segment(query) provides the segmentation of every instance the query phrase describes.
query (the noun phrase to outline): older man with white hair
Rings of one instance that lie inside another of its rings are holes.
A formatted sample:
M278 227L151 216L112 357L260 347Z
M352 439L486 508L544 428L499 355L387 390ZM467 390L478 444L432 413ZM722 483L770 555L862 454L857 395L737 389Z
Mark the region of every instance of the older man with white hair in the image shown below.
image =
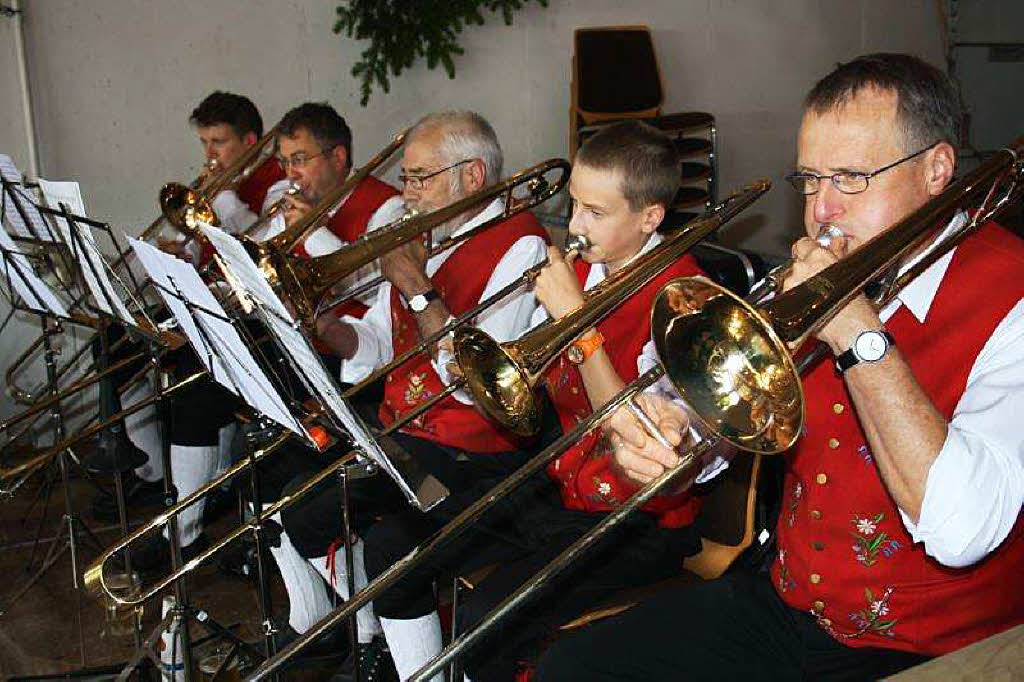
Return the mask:
M353 384L442 327L453 316L459 315L521 275L527 269L545 259L547 235L530 213L523 213L498 223L443 252L431 255L422 240L413 240L380 258L385 281L362 319L326 315L318 320L319 338L342 360L341 381ZM492 126L474 112L452 111L427 115L412 128L404 148L400 178L406 207L422 214L444 208L500 180L503 154ZM457 497L474 494L477 481L510 472L522 461L521 442L477 411L464 396L449 396L392 436ZM284 511L284 530L297 550L330 578L331 568L346 565L340 550L340 495L335 485L327 485ZM387 376L382 393L367 412L370 421L385 427L444 389L450 381L446 353L436 351L413 359ZM405 500L386 476L354 482L352 494L356 534L363 533L377 515L407 506ZM482 313L474 323L500 342L516 338L528 328L536 303L531 293L515 295ZM500 198L477 205L450 220L432 233L434 241L466 232L501 215L504 203ZM389 643L441 637L436 615L422 622L382 621ZM372 645L370 637L378 627L367 609L361 612L360 638L364 645ZM361 540L354 545L357 588L365 584ZM363 646L362 657L369 669L379 657L381 646ZM405 676L416 667L398 656L398 670ZM296 471L295 485L307 478L312 470ZM344 576L336 576L337 590L345 592ZM302 598L302 590L289 590L290 599Z

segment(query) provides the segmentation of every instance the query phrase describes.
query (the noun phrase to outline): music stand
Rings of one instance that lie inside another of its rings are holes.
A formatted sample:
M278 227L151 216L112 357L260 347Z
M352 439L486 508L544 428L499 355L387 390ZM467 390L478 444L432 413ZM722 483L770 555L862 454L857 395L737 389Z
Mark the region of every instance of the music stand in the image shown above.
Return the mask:
M308 441L309 437L302 425L292 416L285 403L255 360L239 334L238 322L227 314L191 266L141 241L128 239L139 261L212 378L265 416ZM188 630L189 620L195 620L210 630L211 618L197 619L198 613L188 605L183 574L175 583L176 605L174 615L181 618L184 666L187 680L192 674L191 642ZM274 653L273 630L270 615L270 595L261 563L257 567L260 574L258 584L260 609L263 620L267 651ZM258 485L253 481L255 515L254 529L257 552L261 558L264 551L262 533L263 518ZM121 673L123 679L145 657L157 659L152 647L159 633L159 627ZM173 570L177 571L181 563L176 521L173 515L168 524ZM217 625L215 634L228 637L236 648L230 655L234 656L239 648L254 649ZM165 486L169 486L171 467L168 452L165 463ZM250 451L251 476L256 476L255 455ZM165 629L175 618L171 617L160 624Z

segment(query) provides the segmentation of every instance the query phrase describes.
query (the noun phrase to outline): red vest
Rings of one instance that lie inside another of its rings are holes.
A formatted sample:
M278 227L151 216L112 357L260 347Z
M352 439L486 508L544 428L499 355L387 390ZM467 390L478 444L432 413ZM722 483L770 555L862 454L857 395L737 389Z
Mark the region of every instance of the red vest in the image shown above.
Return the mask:
M236 192L240 200L247 205L252 212L259 216L268 191L271 186L285 177L283 170L275 157L271 156L265 160L247 177L238 186ZM214 249L212 245L204 240L201 246L198 266L200 270L205 267L214 254Z
M547 235L531 214L524 212L469 239L457 247L430 280L451 314L456 317L478 303L494 270L506 252L520 239L527 236L538 236L548 242ZM523 444L516 437L485 416L472 405L466 405L449 396L403 428L402 432L473 453L492 453L505 452L519 448ZM431 364L429 354L422 353L387 375L384 397L379 413L382 424L388 425L420 403L443 390L444 386ZM392 287L390 306L394 355L398 356L421 340L414 314L408 310L397 288Z
M397 189L369 175L357 185L348 198L327 222L326 227L345 243L352 243L365 233L368 224L373 215L388 199L399 194ZM340 317L344 315L360 318L366 313L367 306L354 298L334 308L334 314ZM294 249L293 254L303 258L310 258L301 244ZM314 343L321 352L326 352L326 346Z
M594 429L550 464L546 471L559 487L563 503L566 508L595 512L611 510L619 506L637 490L636 486L619 476L610 463L610 447L599 429ZM604 348L620 378L628 384L638 376L637 360L650 337L650 309L655 296L668 281L675 278L702 274L693 256L685 255L612 312L596 326L605 339ZM546 371L544 381L564 430L568 431L593 411L579 371L562 352ZM643 509L656 515L661 526L673 528L691 524L699 508L699 499L685 492L676 495L655 497ZM578 258L574 265L580 281L585 284L591 265Z
M817 615L819 624L843 644L856 647L882 647L933 655L945 654L1024 621L1024 593L1019 586L1024 567L1024 525L1020 518L1007 539L982 562L960 569L943 566L925 553L923 544L913 544L879 474L844 383L829 362L820 363L804 380L807 414L804 432L789 458L778 530L779 553L772 570L774 586L789 606ZM923 324L903 305L886 325L923 389L948 422L963 393L972 364L995 328L1024 294L1024 242L998 226L988 225L958 247Z
M248 205L251 211L257 215L261 213L267 192L271 186L285 177L285 173L275 157L271 156L263 162L238 186L237 193L241 201Z

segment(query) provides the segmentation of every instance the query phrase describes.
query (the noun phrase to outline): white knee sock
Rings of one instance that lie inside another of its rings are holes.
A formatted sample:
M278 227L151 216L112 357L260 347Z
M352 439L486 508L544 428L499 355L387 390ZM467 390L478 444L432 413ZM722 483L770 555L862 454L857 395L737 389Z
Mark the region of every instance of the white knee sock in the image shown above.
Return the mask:
M160 423L155 404L125 417L124 421L127 436L131 442L148 456L148 462L134 470L143 481L154 482L163 478L162 444ZM119 396L123 407L127 407L152 395L152 387L149 380L141 380Z
M413 619L398 619L380 618L380 622L400 679L404 682L442 650L442 636L439 615L434 612L425 616ZM442 672L431 678L431 682L444 682L445 677Z
M282 530L279 547L269 547L270 552L277 564L288 596L289 606L289 625L299 634L305 633L309 628L328 614L332 607L329 594L319 575L308 561L298 553L287 534ZM269 518L281 525L281 516L279 512Z
M358 634L358 641L365 644L370 642L375 635L381 634L381 626L373 612L371 603L361 608L356 614ZM335 553L334 560L335 564L334 589L345 599L349 599L344 547L340 547ZM357 591L362 590L368 583L363 556L364 542L358 538L353 545L354 584ZM329 584L333 583L326 556L310 559L311 564L324 578Z
M182 500L188 495L195 491L214 476L217 462L217 446L186 446L171 444L172 480L178 492L178 501ZM177 518L180 543L183 547L193 542L202 531L202 515L206 500L202 498L180 512Z
M218 459L216 471L218 474L224 471L230 467L232 462L232 444L239 423L233 421L220 429L218 435L219 439L218 446Z

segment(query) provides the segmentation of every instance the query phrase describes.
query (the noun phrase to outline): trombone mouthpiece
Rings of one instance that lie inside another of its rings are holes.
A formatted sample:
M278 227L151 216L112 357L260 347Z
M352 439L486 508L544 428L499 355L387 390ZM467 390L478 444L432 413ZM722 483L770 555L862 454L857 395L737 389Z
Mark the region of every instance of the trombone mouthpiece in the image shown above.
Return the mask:
M825 224L820 227L819 232L815 239L820 246L827 248L831 245L832 241L837 237L843 236L843 232L839 228L832 224Z
M573 251L578 254L589 249L591 245L589 239L583 235L569 235L564 245L563 252L567 254Z

